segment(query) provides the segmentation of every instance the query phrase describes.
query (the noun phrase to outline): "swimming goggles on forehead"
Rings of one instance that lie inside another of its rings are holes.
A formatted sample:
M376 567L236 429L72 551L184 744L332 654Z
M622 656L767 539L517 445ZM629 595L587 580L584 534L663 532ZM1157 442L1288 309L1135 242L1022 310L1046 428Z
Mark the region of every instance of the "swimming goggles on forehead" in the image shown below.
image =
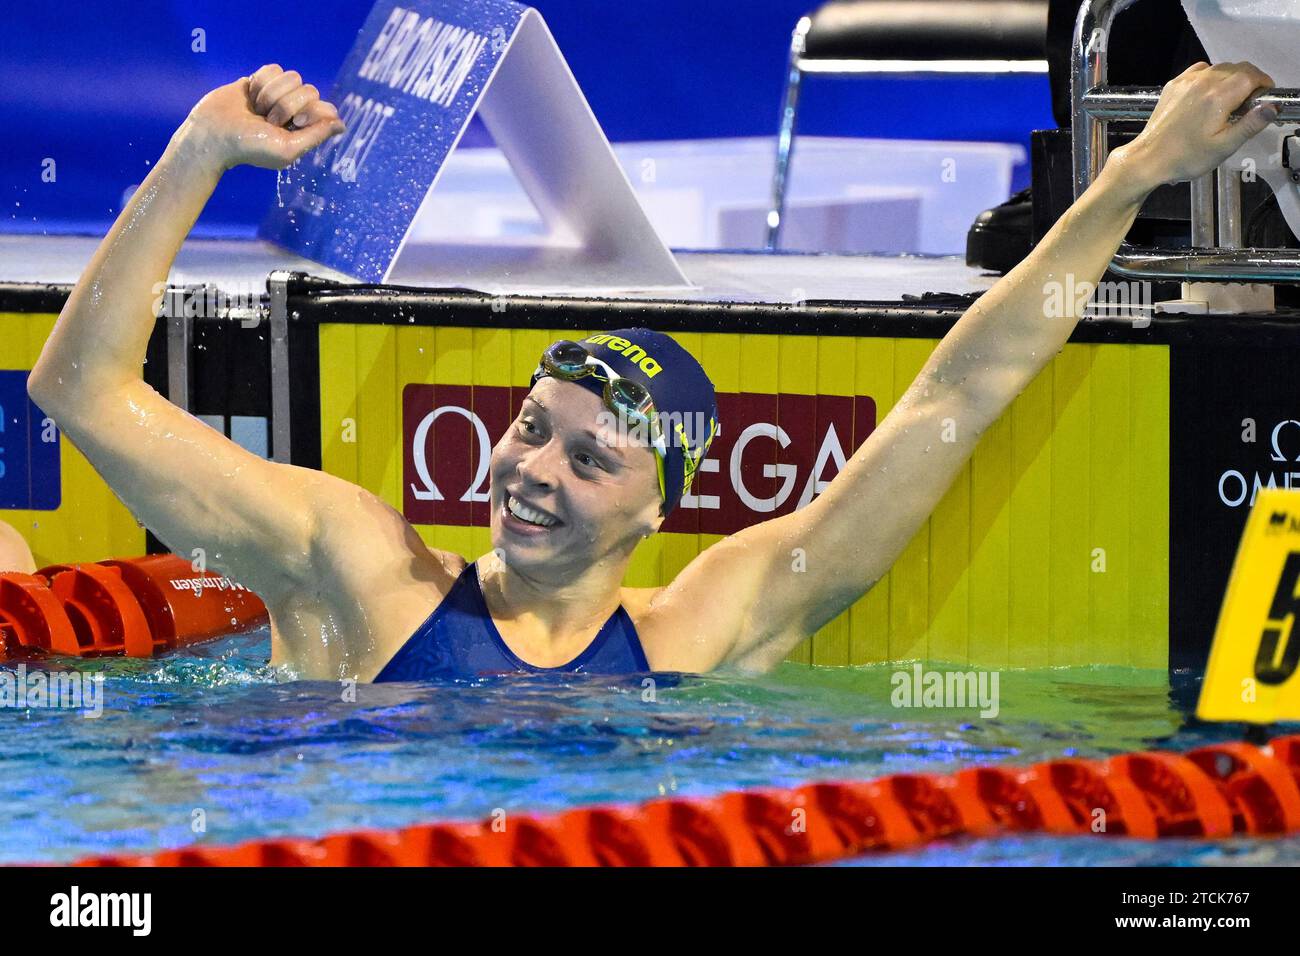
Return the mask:
M650 429L651 443L657 453L656 459L661 495L666 499L666 483L663 464L667 449L652 397L648 389L636 380L620 376L611 366L593 355L574 340L561 340L550 345L544 352L533 378L547 375L571 382L590 375L603 384L603 400L608 409L633 422L645 422Z

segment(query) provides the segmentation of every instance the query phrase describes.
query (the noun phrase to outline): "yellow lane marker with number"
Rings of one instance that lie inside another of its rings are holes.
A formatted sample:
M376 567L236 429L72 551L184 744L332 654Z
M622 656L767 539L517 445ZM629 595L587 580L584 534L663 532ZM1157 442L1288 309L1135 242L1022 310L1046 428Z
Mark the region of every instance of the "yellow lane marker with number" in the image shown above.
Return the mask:
M1236 556L1222 606L1196 714L1204 720L1239 721L1260 724L1300 720L1300 634L1295 629L1300 610L1300 491L1260 488Z

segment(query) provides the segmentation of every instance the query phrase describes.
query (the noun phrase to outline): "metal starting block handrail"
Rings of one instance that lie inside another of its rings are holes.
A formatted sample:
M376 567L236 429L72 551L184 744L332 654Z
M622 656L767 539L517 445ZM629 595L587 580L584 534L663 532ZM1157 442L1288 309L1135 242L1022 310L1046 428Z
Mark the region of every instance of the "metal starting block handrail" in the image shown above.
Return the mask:
M1300 282L1300 249L1241 249L1240 179L1222 166L1192 182L1192 242L1190 248L1139 247L1125 241L1120 246L1109 268L1119 275L1150 279ZM1107 126L1113 120L1147 120L1155 109L1160 89L1108 86L1108 42L1115 17L1138 0L1085 0L1076 19L1071 87L1074 191L1076 201L1097 177L1107 157ZM1274 125L1300 122L1300 90L1277 88L1252 99L1239 113L1264 103L1279 109ZM1219 201L1219 229L1215 240L1215 195Z
M1087 92L1083 100L1085 108L1098 120L1137 120L1149 118L1157 103L1161 92L1160 88L1136 87L1110 87L1103 90L1094 89ZM1256 106L1273 105L1280 113L1274 123L1300 122L1300 89L1279 87L1250 100L1248 106L1236 112L1243 113Z

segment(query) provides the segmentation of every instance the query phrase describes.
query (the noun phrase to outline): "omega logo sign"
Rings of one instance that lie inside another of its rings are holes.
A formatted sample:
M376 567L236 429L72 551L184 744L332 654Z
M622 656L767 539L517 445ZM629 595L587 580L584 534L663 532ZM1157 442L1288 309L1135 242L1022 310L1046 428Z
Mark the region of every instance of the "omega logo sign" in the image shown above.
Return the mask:
M433 481L427 450L430 430L439 417L446 413L459 414L473 425L473 437L479 452L477 456L478 463L471 483L460 500L465 501L489 501L488 487L490 450L495 441L490 439L486 427L481 419L468 409L460 406L446 405L435 408L423 416L416 428L412 445L412 462L417 474L418 484L413 483L410 490L417 501L438 501L444 499Z
M721 428L700 468L693 487L664 525L662 530L692 533L730 534L762 519L792 512L818 496L876 426L876 405L871 397L791 394L721 393L717 396ZM529 388L519 387L409 384L403 391L403 513L412 523L463 526L488 526L490 452L514 419Z
M1249 478L1245 472L1234 469L1225 470L1220 476L1218 482L1218 495L1223 504L1233 508L1253 505L1258 490L1262 487L1290 489L1300 487L1300 469L1293 470L1285 467L1281 470L1271 470L1266 472L1252 471ZM1280 463L1300 463L1300 421L1289 419L1276 422L1270 433L1270 461Z

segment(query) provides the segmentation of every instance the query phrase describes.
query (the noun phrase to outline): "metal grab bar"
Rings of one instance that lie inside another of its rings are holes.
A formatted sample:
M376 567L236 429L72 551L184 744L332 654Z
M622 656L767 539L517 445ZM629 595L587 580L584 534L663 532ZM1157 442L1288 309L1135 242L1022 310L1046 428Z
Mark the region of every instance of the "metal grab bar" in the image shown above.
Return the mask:
M1193 249L1142 248L1123 241L1109 267L1119 275L1151 279L1300 282L1300 249L1244 249L1200 246L1214 238L1213 197L1219 195L1222 215L1228 216L1219 241L1240 242L1240 180L1220 167L1193 183L1192 228ZM1074 194L1076 201L1099 174L1107 156L1107 123L1117 120L1140 120L1149 118L1158 100L1160 89L1108 86L1108 42L1115 17L1138 0L1084 0L1075 23L1071 88ZM1280 110L1274 125L1300 122L1300 89L1276 88L1253 99L1240 113L1261 104L1272 104Z
M1161 92L1160 88L1138 87L1111 87L1104 90L1091 90L1084 94L1083 104L1095 118L1105 120L1139 120L1148 118L1154 110ZM1249 108L1259 105L1271 105L1278 109L1279 114L1275 122L1281 124L1289 122L1300 123L1300 89L1278 87L1249 101Z

